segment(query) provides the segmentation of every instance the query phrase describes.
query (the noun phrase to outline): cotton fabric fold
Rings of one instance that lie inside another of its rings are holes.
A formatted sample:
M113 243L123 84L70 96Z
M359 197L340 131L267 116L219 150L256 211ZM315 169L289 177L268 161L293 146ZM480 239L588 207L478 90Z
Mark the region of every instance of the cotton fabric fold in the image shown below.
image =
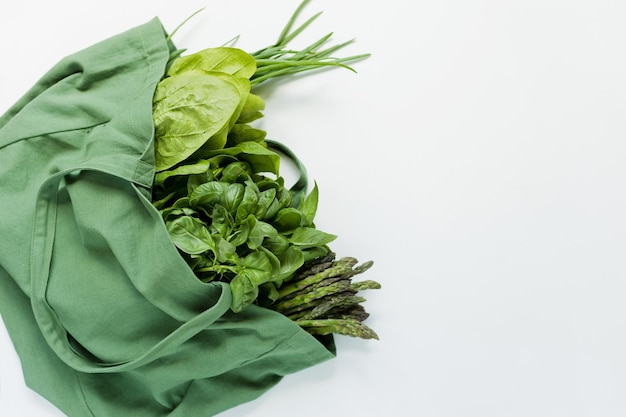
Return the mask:
M157 18L62 59L0 118L0 254L0 312L20 358L26 383L70 417L103 417L131 415L138 417L210 416L258 397L279 382L284 376L335 357L332 337L321 343L283 315L254 305L239 314L230 311L231 294L227 283L203 283L197 279L172 244L159 213L150 202L154 165L154 127L152 121L152 96L174 48Z

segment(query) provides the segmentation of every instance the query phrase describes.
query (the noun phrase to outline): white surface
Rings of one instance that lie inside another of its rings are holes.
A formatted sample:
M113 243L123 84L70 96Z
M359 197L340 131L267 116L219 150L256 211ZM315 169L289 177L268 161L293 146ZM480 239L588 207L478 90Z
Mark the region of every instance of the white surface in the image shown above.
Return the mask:
M505 1L313 0L307 12L325 11L310 33L334 31L336 40L358 38L349 52L372 52L373 58L357 65L358 74L335 70L280 86L268 98L264 125L272 137L286 142L301 156L321 190L318 227L340 235L334 247L339 254L377 262L367 275L382 282L384 290L370 293L365 307L373 314L368 323L380 334L381 342L338 338L339 358L287 378L260 399L222 414L226 417L263 416L308 416L548 417L626 416L626 378L625 233L626 79L624 3L605 0L545 0ZM0 113L12 103L62 56L159 15L170 30L195 10L207 5L207 10L184 28L174 41L192 51L222 43L240 33L240 47L253 50L272 42L297 2L284 0L258 2L156 1L38 2L23 0L0 14ZM0 338L0 415L57 416L62 415L23 385L17 358L5 333Z

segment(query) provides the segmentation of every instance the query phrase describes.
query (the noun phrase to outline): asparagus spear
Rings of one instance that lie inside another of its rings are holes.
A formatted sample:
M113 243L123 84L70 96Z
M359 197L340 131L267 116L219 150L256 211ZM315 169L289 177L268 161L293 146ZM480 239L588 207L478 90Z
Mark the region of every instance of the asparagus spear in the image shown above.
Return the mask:
M354 266L358 261L353 258L344 258L332 263L331 266L321 271L305 277L299 280L293 281L293 280L279 289L279 298L284 298L289 295L308 286L319 282L326 278L341 276L350 272Z
M365 339L379 339L377 334L369 327L354 319L318 319L316 320L297 320L296 322L302 327L306 329L309 333L319 335L325 335L333 333L346 335L354 337L359 337Z
M311 290L277 303L275 307L277 311L290 311L294 309L308 304L313 301L317 300L330 295L342 292L350 288L351 284L350 279L342 279L331 284L311 289Z
M365 298L354 295L351 293L343 293L320 300L317 300L308 305L306 309L302 309L297 311L308 310L299 317L302 319L315 319L325 317L332 309L353 307L366 301ZM289 314L294 312L290 312Z

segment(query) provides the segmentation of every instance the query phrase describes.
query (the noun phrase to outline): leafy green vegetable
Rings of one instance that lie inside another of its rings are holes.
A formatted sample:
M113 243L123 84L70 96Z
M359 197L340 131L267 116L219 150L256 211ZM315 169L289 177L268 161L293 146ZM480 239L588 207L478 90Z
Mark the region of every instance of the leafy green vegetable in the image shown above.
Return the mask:
M185 72L199 70L205 72L220 72L243 78L248 79L256 72L256 60L249 54L238 48L226 47L219 47L215 48L208 48L188 56L184 56L174 61L167 73L168 77Z
M247 141L238 144L234 146L222 149L208 150L201 150L197 155L204 158L208 158L226 155L236 157L249 163L255 172L265 172L275 174L279 174L280 162L280 156L275 152L256 142Z
M250 93L247 97L243 108L238 120L238 123L244 124L252 122L264 116L262 112L265 108L265 103L263 99L259 96L255 94Z
M200 254L209 250L213 250L213 241L208 231L202 222L190 216L184 215L167 222L167 229L174 244L182 251L192 255Z
M375 281L352 282L352 277L369 269L371 262L358 266L355 258L336 259L329 246L337 237L316 228L315 217L318 209L319 191L316 183L309 193L306 169L294 153L281 142L266 139L267 132L252 124L263 117L264 99L250 90L270 79L330 66L353 69L346 64L366 58L368 54L339 58L331 55L351 42L326 47L330 33L298 52L287 45L320 15L315 15L294 29L295 22L308 0L304 0L296 10L274 44L250 54L232 46L208 48L186 56L181 50L173 52L164 76L156 88L153 107L155 129L156 173L153 190L153 203L160 212L173 242L193 272L204 282L220 281L229 283L232 294L231 310L238 313L254 303L279 311L316 336L337 333L366 338L377 338L376 334L361 322L368 316L361 304L365 300L356 293L381 286ZM295 162L300 178L288 189L280 175L281 156Z
M326 246L335 236L301 225L308 224L307 216L292 204L292 198L281 177L269 178L258 169L267 166L247 159L256 152L266 156L275 154L255 143L231 148L226 158L219 158L215 155L208 159L203 159L184 169L185 165L160 173L159 181L155 183L155 196L160 202L159 208L163 216L174 243L184 256L191 268L204 281L221 280L230 281L234 299L231 308L240 312L259 297L258 287L268 282L281 283L291 277L305 262L304 250L313 248L328 253ZM198 182L199 178L207 181Z
M325 245L335 240L336 236L334 235L323 232L315 228L307 227L300 227L295 230L291 236L290 241L295 246L305 249Z
M225 140L216 140L209 142L229 121L241 101L241 95L239 89L232 83L226 82L220 77L214 75L191 71L176 76L163 79L158 85L155 92L153 114L156 139L155 146L157 171L161 171L177 164L184 160L202 146L211 149L221 149L225 144Z

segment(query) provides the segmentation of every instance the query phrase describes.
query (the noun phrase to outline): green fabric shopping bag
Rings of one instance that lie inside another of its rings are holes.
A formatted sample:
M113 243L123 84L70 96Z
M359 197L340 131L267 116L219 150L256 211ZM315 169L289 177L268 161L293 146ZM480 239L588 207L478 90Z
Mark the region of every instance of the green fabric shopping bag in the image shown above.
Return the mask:
M231 294L227 284L200 282L175 250L159 214L150 203L154 166L152 96L173 48L157 18L61 60L19 101L0 120L0 311L20 359L27 384L71 417L210 416L260 396L284 376L334 357L332 338L322 343L281 314L255 306L236 314L230 311Z

